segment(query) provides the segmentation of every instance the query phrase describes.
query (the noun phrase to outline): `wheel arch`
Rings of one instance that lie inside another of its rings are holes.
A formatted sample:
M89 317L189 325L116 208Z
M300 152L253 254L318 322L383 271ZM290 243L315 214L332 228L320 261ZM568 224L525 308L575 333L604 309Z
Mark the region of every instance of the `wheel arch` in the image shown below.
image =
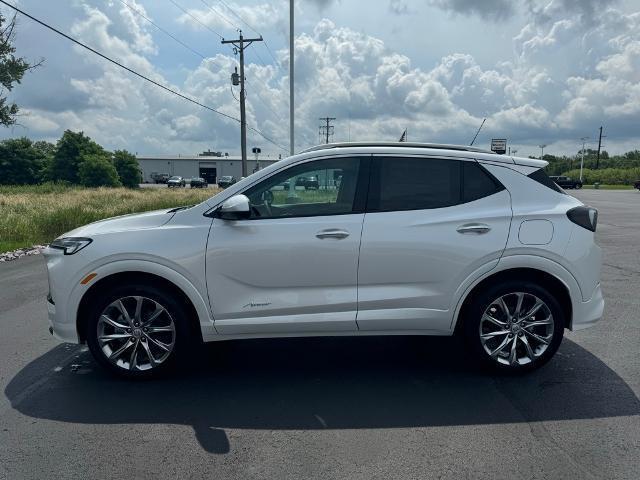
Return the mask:
M549 291L557 300L563 310L565 318L565 328L571 329L572 325L572 318L573 310L572 299L569 287L561 279L554 275L545 271L536 268L528 267L514 267L494 272L479 281L469 288L460 304L454 319L455 325L455 334L460 331L473 300L477 294L492 285L500 282L515 281L531 281L539 284Z
M187 318L189 319L189 327L193 338L202 343L203 338L200 319L197 308L189 297L179 286L167 279L152 273L140 271L122 271L105 276L93 284L83 295L78 306L76 317L76 327L80 343L86 343L86 338L87 316L93 300L100 293L116 285L120 285L136 283L154 286L165 290L169 292L184 306Z

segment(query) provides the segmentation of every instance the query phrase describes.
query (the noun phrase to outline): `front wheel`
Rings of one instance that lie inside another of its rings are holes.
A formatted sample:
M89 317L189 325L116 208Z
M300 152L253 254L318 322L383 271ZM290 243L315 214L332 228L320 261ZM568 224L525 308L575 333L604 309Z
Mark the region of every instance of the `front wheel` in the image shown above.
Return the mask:
M582 188L582 184L576 184L575 187L575 189L580 189Z
M500 370L512 372L522 372L532 370L539 367L551 359L559 347L563 337L565 321L563 311L555 298L548 291L536 284L528 282L509 282L489 288L475 296L464 325L466 339L476 357L484 364Z
M146 378L165 372L176 364L177 358L189 345L189 330L182 305L174 299L170 293L153 286L141 285L129 285L113 288L101 298L96 300L88 319L87 334L88 347L98 363L109 371L123 377L134 378Z

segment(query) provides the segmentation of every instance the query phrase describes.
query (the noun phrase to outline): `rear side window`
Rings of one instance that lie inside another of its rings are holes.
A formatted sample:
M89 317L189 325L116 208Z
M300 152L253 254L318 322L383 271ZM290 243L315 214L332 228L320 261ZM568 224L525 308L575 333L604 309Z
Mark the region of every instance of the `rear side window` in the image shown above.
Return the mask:
M393 158L385 157L376 159L377 168L371 180L370 193L368 207L369 211L388 211L430 209L451 206L461 203L461 165L459 161L438 159L410 158Z
M474 161L462 162L463 168L463 178L462 182L463 188L463 202L465 203L480 199L494 194L504 189L504 187L478 163Z
M561 193L565 193L546 173L543 169L539 169L528 175L528 177L537 182L557 192ZM560 180L560 177L557 178Z

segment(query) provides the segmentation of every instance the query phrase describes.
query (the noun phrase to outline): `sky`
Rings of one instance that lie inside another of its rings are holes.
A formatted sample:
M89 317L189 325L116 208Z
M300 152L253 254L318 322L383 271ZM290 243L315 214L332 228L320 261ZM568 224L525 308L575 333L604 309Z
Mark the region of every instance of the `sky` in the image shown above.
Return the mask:
M396 141L407 128L409 141L469 144L485 117L486 121L475 145L489 149L491 138L507 138L509 146L523 156L540 154L539 145L546 145L544 153L575 154L581 147L580 137L588 137L587 147L597 148L599 126L604 126L603 148L614 154L640 148L640 0L297 0L295 7L295 151L318 144L319 117L336 117L334 141ZM266 42L257 42L246 49L247 125L261 132L272 142L250 130L247 147L260 147L264 155L289 154L289 0L13 0L21 9L146 76L231 117L239 118L239 89L231 85L230 76L239 61L230 46L221 44L221 38L236 39L240 28L247 37L263 36ZM16 40L17 54L33 62L44 59L42 66L28 73L8 96L22 107L18 125L0 130L0 139L19 136L56 141L65 129L82 131L110 150L124 149L143 155L197 153L208 149L239 154L240 132L239 123L177 97L125 71L20 15ZM5 17L11 11L2 6Z

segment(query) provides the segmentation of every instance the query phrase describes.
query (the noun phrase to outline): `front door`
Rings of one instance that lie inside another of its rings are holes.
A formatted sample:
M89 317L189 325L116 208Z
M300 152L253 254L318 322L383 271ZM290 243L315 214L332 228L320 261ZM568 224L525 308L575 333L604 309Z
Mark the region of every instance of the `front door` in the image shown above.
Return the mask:
M349 157L304 162L278 172L242 193L250 198L252 214L250 219L232 221L216 218L213 223L207 249L207 284L217 331L222 334L283 334L334 332L356 330L358 254L364 216L365 193L357 187L364 179L369 160ZM310 189L297 179L302 177L333 178L337 173L342 179L338 188L334 183L319 181L319 188Z
M369 200L363 230L359 267L358 310L357 322L360 330L429 330L433 333L447 333L450 329L456 289L468 276L480 269L491 270L497 263L506 245L511 218L510 196L503 186L475 161L413 157L401 158L377 157L373 162Z

